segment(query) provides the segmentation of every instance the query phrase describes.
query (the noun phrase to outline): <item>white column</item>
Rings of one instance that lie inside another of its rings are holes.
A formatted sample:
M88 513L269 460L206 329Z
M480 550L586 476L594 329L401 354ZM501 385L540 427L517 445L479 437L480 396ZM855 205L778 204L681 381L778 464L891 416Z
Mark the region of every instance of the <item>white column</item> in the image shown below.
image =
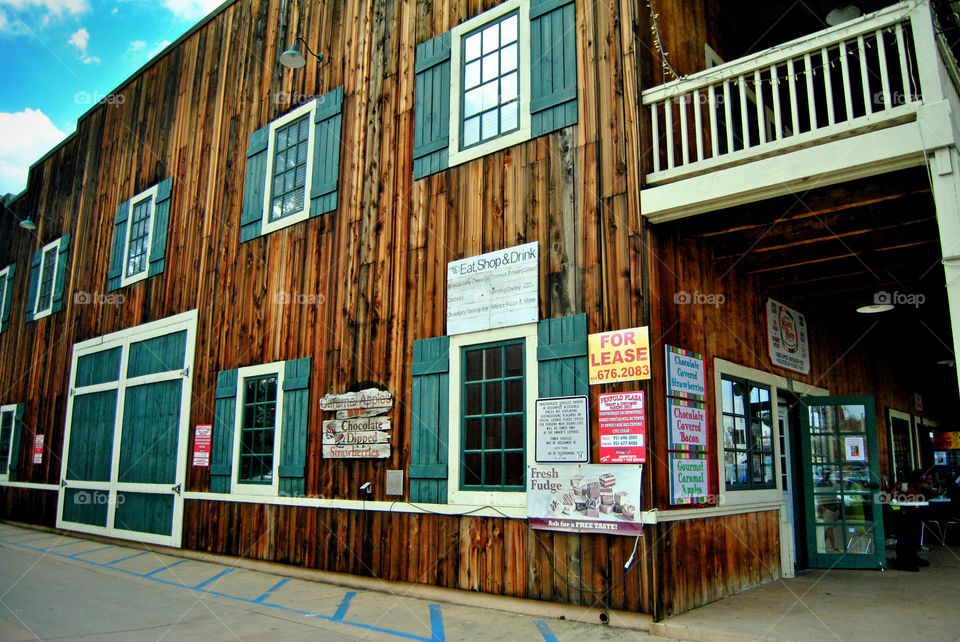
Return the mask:
M951 319L952 339L955 359L957 347L960 347L960 156L955 146L940 148L928 156L931 181L940 236L941 247L946 279L946 289ZM958 384L960 386L960 367L957 368ZM948 342L948 337L942 337L943 342Z

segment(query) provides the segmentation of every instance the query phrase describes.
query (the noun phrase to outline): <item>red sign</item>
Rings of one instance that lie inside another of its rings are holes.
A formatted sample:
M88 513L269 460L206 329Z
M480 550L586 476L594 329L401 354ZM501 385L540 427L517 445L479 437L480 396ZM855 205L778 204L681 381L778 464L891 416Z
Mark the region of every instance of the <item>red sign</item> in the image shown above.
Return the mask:
M44 436L43 434L35 435L35 439L33 453L33 464L40 464L42 463Z
M599 418L599 451L601 464L633 464L646 462L644 392L638 392L599 394L598 414Z
M212 425L197 425L195 429L193 457L193 466L208 467L210 463L212 436Z

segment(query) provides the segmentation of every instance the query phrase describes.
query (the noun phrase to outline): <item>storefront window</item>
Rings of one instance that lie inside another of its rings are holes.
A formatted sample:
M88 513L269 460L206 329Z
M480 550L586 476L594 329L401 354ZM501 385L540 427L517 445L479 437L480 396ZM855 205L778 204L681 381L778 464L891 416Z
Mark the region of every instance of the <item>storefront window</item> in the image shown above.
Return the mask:
M773 467L774 455L771 395L769 388L753 382L724 375L722 379L722 411L725 481L727 490L751 490L775 488L775 480Z

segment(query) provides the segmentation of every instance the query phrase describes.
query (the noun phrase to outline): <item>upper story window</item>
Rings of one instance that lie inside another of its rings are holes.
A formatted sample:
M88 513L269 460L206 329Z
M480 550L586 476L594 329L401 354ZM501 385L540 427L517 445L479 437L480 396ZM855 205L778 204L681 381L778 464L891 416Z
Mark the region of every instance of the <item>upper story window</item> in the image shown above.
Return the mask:
M0 270L0 332L5 331L9 324L9 318L13 292L15 268L15 264L11 264Z
M726 490L752 490L774 488L776 483L774 472L774 440L771 392L769 387L744 379L723 375L721 381L721 406L723 451Z
M121 203L118 207L114 223L114 242L107 286L108 292L127 286L162 272L165 267L165 253L172 197L172 179L168 178Z
M247 241L336 209L340 156L343 89L339 88L296 108L251 134L248 143L243 209L241 220L241 241Z
M577 116L575 3L555 0L507 0L499 5L418 46L416 58L416 110L414 148L414 177L419 178L576 123Z
M520 108L519 31L519 13L515 11L493 20L461 38L460 42L461 102L459 123L460 131L460 149L465 150L521 129ZM530 97L528 80L524 79L526 101Z
M60 310L62 306L62 300L66 274L67 260L67 251L71 235L67 234L49 243L35 252L32 264L31 278L26 311L27 321L37 320Z

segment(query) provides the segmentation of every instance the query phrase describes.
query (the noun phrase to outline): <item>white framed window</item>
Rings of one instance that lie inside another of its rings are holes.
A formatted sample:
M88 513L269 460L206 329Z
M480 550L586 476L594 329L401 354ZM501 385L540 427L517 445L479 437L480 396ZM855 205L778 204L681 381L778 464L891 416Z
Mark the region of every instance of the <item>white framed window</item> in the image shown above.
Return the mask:
M53 305L54 291L60 251L61 239L59 238L42 247L41 253L41 262L39 268L39 277L33 309L33 319L37 320L51 314Z
M449 355L448 503L502 507L522 507L526 505L525 487L527 466L534 461L535 435L532 425L538 388L537 323L523 325L451 336Z
M152 240L152 232L158 185L154 186L135 196L131 201L130 211L123 248L123 270L121 276L121 287L126 286L141 280L147 278L149 270L149 260Z
M530 97L530 33L529 0L510 0L451 29L451 66L449 166L453 166L524 141L531 137Z
M14 427L17 405L13 404L0 406L0 481L9 481L9 467L12 457L12 451Z
M13 291L13 279L14 265L9 265L0 270L0 317L3 317L0 321L0 333L5 329L5 323L9 314L8 312Z
M313 174L314 116L318 101L313 100L278 119L270 124L267 154L267 173L263 208L262 233L266 234L309 218L311 194L311 178Z
M283 385L285 361L239 368L233 446L231 492L241 494L278 495L278 466L281 450L281 419L283 415Z

